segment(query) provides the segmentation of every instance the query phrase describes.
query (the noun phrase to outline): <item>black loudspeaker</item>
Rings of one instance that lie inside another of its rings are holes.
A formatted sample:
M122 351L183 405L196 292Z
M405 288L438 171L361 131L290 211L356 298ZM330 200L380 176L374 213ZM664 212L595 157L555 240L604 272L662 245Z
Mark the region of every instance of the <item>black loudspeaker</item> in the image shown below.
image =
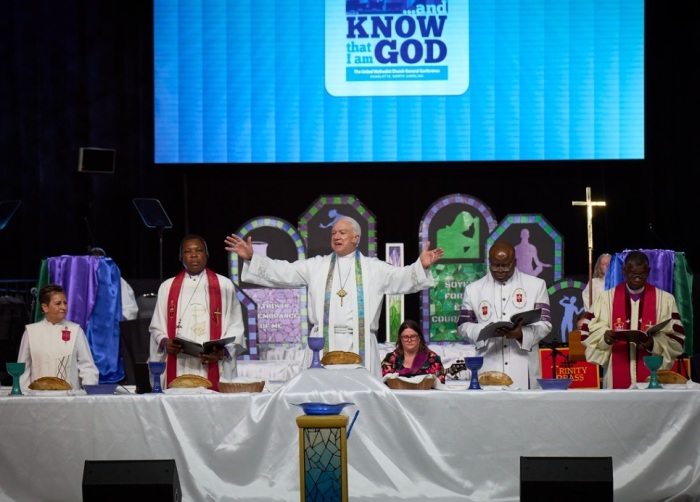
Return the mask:
M520 457L520 502L559 502L563 500L570 502L580 501L613 502L613 474L612 457Z
M169 502L181 502L182 496L175 460L109 460L105 461L85 460L82 487L83 502L122 501L130 499Z

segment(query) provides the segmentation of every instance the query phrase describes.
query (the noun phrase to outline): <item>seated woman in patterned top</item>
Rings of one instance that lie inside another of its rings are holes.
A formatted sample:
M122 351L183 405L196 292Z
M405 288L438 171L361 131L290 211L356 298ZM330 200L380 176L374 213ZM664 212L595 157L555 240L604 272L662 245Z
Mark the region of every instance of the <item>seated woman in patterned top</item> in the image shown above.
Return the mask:
M382 376L392 373L397 373L401 376L409 377L418 375L433 374L444 384L445 378L445 372L439 355L429 349L426 343L421 329L418 323L412 320L406 320L400 325L396 348L393 352L387 354L382 363Z

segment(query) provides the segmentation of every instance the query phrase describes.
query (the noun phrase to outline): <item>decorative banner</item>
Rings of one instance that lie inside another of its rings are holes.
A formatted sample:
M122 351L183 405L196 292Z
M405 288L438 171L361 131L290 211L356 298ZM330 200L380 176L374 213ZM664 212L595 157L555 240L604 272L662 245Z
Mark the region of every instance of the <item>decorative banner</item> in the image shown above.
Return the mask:
M376 217L353 195L326 195L318 198L305 212L299 219L299 227L302 238L306 245L308 257L328 254L332 252L331 241L331 230L334 223L345 215L354 218L361 226L362 234L358 248L366 256L373 257L377 256L376 225Z
M249 323L249 341L257 340L264 350L269 344L286 346L303 341L308 332L307 305L306 288L269 288L243 282L239 279L243 261L234 253L230 253L229 259L231 278L255 304L253 312L257 322ZM271 217L260 217L247 222L237 231L238 235L245 239L252 236L255 253L262 253L275 259L282 259L290 262L305 258L305 251L301 237L294 227L286 221ZM251 358L254 353L251 348Z
M548 288L552 320L552 332L542 341L548 343L568 344L568 334L572 331L577 330L576 323L577 317L585 311L583 304L583 290L586 284L575 280L566 279L557 282Z
M553 378L554 370L556 370L556 378L572 378L572 383L570 388L587 389L600 389L600 369L599 365L583 361L575 362L569 362L569 348L560 348L554 349L556 352L553 356L553 348L544 348L539 351L540 358L541 374L541 378Z
M386 328L386 343L396 342L398 335L398 330L404 319L404 295L387 295L385 306ZM389 264L400 267L404 266L404 247L403 243L387 243L385 246L386 260Z
M487 237L496 227L496 221L490 209L480 200L468 195L454 194L437 200L423 216L419 238L419 250L429 241L432 248L441 247L445 251L443 258L431 268L435 281L435 286L421 292L421 320L424 333L428 335L430 342L442 342L463 341L458 335L456 325L466 285L484 276L485 270L485 255L483 254Z
M492 245L498 240L505 240L515 246L517 266L521 272L542 278L548 286L561 279L563 272L563 239L558 232L541 214L516 214L507 216L499 223L498 227L492 234L488 236L486 254Z

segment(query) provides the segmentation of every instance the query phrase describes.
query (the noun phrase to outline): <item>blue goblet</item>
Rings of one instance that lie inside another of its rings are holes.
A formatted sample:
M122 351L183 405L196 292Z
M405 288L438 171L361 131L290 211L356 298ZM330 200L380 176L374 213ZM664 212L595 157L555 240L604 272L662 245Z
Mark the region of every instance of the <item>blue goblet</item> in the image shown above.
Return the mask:
M313 351L313 355L311 364L308 368L324 368L320 361L319 353L324 347L325 343L325 339L322 337L308 337L307 341L309 348Z
M166 362L149 362L148 364L150 372L153 374L154 381L151 393L164 393L161 385L161 376L164 372L166 368Z
M7 372L13 377L13 382L12 389L9 395L24 395L21 391L20 384L20 377L24 372L26 368L26 362L6 362L6 368Z
M478 379L478 371L483 365L483 356L475 356L473 357L466 357L465 362L466 368L470 370L471 374L471 379L469 389L481 390L481 388Z

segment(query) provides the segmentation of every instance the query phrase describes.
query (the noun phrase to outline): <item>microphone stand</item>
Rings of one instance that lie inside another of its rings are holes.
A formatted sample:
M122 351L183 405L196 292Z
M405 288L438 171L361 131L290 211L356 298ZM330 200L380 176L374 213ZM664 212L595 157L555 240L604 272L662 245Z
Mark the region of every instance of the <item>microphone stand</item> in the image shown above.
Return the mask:
M552 365L552 378L556 380L557 357L560 356L564 358L565 360L568 359L568 356L557 348L559 346L558 342L554 341L550 344L541 344L546 347L551 349Z
M164 282L163 281L163 233L164 227L160 226L157 229L159 240L159 275L160 283Z

